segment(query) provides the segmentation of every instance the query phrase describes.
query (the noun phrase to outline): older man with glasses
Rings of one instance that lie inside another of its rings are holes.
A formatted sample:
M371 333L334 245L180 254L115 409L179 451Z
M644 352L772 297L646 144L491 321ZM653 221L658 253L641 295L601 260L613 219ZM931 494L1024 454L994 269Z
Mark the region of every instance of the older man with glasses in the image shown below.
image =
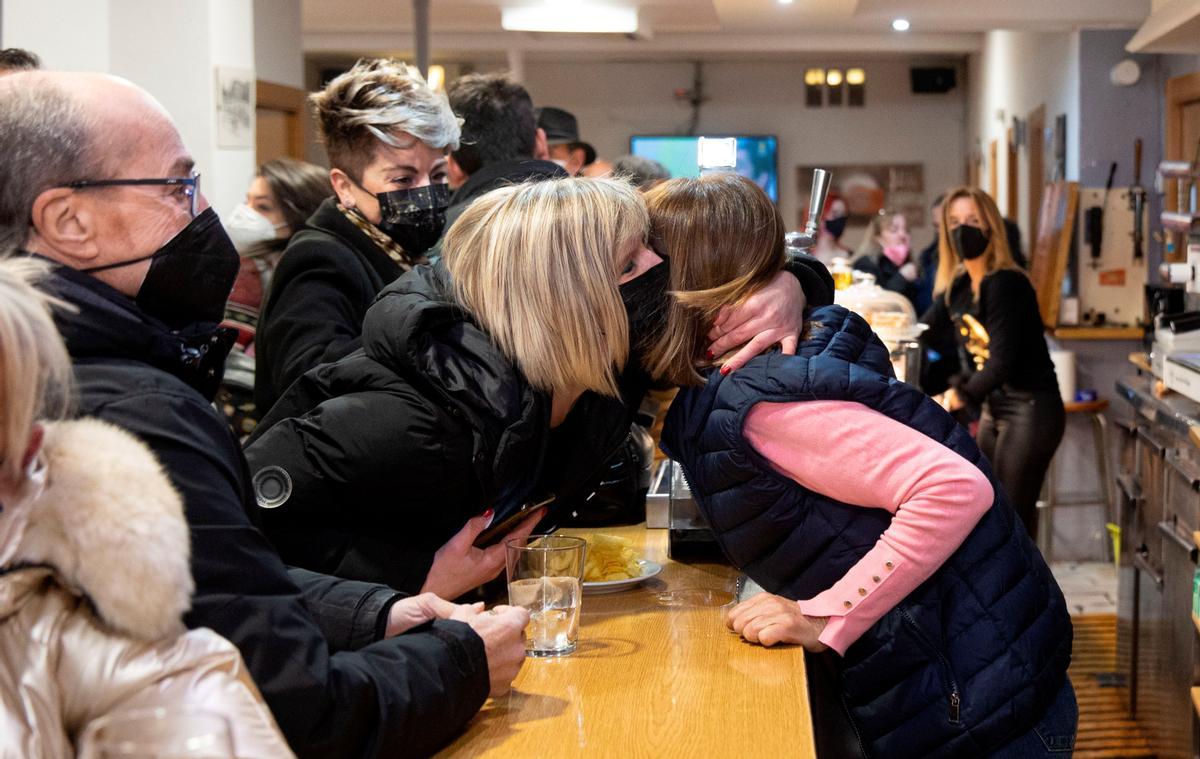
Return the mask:
M184 621L190 627L210 627L237 645L292 748L302 757L427 755L458 733L489 694L505 693L524 659L525 610L504 607L490 615L428 595L405 599L388 587L288 569L247 516L256 511L241 450L210 404L234 333L217 325L238 268L237 253L201 192L192 159L163 107L128 82L99 75L27 72L0 78L0 254L16 250L57 264L45 286L70 306L56 315L75 366L79 410L131 431L151 447L183 499L191 531L194 601Z

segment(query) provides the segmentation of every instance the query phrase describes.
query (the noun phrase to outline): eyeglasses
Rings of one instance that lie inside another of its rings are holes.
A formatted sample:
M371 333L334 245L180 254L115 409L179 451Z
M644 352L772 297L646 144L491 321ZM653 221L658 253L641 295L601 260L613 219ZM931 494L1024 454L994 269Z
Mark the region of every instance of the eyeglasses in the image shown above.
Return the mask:
M68 183L65 187L73 189L82 189L113 186L174 186L179 187L188 199L190 217L195 218L197 214L200 194L200 175L199 171L193 171L189 177L178 177L134 179L80 180Z

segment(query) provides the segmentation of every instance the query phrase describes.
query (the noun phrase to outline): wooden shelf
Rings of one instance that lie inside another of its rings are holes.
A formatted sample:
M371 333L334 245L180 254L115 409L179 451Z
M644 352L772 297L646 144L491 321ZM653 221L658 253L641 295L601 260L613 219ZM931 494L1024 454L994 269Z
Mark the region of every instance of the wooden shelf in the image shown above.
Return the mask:
M1152 367L1149 360L1149 356L1145 353L1140 351L1129 354L1128 361L1138 368L1146 372L1152 372Z
M1197 715L1200 716L1200 687L1191 687L1191 697L1194 709Z
M1142 338L1144 334L1144 329L1140 327L1082 327L1060 326L1053 330L1054 337L1063 340L1137 340Z

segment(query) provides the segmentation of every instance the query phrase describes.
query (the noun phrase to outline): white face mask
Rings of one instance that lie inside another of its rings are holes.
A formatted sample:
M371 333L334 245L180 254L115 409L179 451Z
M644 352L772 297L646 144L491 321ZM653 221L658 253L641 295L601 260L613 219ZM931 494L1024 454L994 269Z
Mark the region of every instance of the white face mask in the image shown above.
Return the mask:
M38 455L31 463L22 486L14 498L0 504L0 567L8 566L16 553L25 532L32 508L43 493L46 483L46 466Z
M238 205L230 216L223 221L223 225L239 254L244 256L254 251L255 246L276 239L278 230L286 226L286 222L274 226L265 216L243 203Z

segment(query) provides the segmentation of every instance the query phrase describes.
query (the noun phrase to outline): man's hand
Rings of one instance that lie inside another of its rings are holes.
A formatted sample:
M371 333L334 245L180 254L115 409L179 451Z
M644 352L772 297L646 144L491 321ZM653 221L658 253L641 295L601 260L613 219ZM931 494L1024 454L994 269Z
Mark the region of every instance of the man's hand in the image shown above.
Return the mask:
M783 352L790 355L796 352L803 324L803 314L807 299L799 281L789 272L781 271L770 284L748 298L737 307L723 306L707 338L712 341L708 351L711 356L719 356L738 348L736 353L722 365L722 372L726 374L743 366L751 359L776 343L780 344Z
M430 592L400 599L391 606L384 637L389 638L431 621L451 619L464 622L472 615L483 610L482 602L469 605L454 604Z
M495 577L504 569L506 558L505 542L509 539L527 536L544 514L544 509L538 509L494 545L482 549L474 546L474 541L491 522L492 514L488 513L469 519L462 529L457 533L435 553L434 559L421 589L422 593L431 592L443 598L456 598Z
M727 626L750 642L769 647L779 643L800 644L808 651L817 652L826 650L827 646L818 640L826 624L826 618L814 618L803 615L797 602L775 595L763 593L755 596L731 609L727 618Z
M525 660L524 630L529 621L528 611L519 607L500 605L486 612L476 610L465 620L484 642L490 681L490 697L497 697L507 693Z

